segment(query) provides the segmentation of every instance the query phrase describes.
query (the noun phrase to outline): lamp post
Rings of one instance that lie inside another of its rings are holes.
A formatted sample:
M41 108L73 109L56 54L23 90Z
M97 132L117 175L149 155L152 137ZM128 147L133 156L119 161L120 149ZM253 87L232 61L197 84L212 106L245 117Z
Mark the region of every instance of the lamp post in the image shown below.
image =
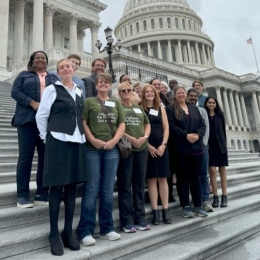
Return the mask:
M99 52L99 53L103 53L105 51L107 52L109 59L109 73L111 74L113 81L113 83L116 82L116 76L114 73L112 62L112 55L113 51L115 51L119 52L122 46L122 42L119 39L115 45L113 45L114 40L112 36L112 32L113 30L109 27L108 27L104 30L105 32L106 39L107 41L107 45L101 51L102 43L98 39L95 45L98 48Z

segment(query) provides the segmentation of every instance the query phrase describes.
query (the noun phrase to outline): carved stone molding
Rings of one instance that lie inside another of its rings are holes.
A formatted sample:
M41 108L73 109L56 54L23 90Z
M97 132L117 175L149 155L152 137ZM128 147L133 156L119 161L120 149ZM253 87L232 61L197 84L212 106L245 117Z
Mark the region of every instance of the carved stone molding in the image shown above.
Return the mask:
M72 24L77 25L77 24L80 19L81 18L79 14L75 13L70 13L68 17L68 19L71 25Z
M27 1L28 0L15 0L15 5L24 6L25 6L25 5Z
M57 11L57 7L52 4L46 3L45 8L45 15L49 16L53 16L56 11Z
M97 22L93 22L89 24L89 29L90 27L91 32L98 32L100 27L101 27L102 23Z

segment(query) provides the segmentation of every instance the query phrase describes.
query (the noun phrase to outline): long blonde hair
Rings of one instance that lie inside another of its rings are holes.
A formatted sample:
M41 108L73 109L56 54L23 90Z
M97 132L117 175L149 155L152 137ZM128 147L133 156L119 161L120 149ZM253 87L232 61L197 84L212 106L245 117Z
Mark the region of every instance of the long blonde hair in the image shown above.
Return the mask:
M159 110L160 104L160 99L158 94L154 86L152 85L147 85L143 87L142 91L141 104L142 108L146 111L148 111L147 104L145 97L145 93L148 87L150 87L154 93L155 96L153 102L153 107L155 110Z
M175 117L180 120L181 119L182 119L184 114L182 109L179 104L176 100L176 93L178 89L183 89L185 92L186 94L186 88L182 86L176 86L174 89L174 93L173 102L172 104L174 108L175 112Z

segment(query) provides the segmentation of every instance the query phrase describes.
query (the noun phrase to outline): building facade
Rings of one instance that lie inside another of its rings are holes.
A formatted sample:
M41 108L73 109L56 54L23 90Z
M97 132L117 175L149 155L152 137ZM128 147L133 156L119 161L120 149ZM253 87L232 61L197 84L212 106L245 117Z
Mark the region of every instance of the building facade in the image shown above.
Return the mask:
M179 83L191 88L193 80L200 80L204 82L205 95L210 94L216 96L225 113L227 126L228 145L240 149L251 150L257 153L260 149L260 79L253 74L239 76L220 69L215 66L214 51L214 42L201 30L203 22L201 18L191 9L187 0L127 0L123 14L114 30L117 39L122 39L123 47L119 53L113 53L113 63L117 79L123 74L127 73L135 80L140 80L144 83L159 74L169 79L177 79ZM77 73L81 77L90 74L92 60L99 56L107 59L107 53L99 55L95 45L98 38L98 31L100 26L99 13L106 8L105 4L97 0L0 0L0 36L0 80L13 81L15 77L20 71L25 70L30 54L36 50L43 50L47 52L49 59L48 70L54 70L58 60L66 57L72 53L78 53L82 58L82 64ZM91 31L92 53L85 52L83 46L85 31L89 27Z

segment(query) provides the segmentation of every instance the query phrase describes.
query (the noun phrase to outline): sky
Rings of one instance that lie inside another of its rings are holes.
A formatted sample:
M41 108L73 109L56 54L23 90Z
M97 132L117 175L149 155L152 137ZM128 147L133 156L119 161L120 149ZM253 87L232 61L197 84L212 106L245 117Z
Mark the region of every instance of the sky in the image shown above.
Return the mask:
M246 40L252 37L255 50L256 57L260 69L260 32L259 28L260 24L260 17L259 13L260 7L260 0L188 0L191 9L192 9L202 18L203 22L202 31L208 35L213 41L215 43L214 54L216 62L216 66L220 69L239 75L243 75L249 73L257 73L257 68L252 45L247 44ZM127 0L101 0L99 1L109 6L105 10L100 13L100 21L102 25L99 31L99 38L103 44L103 46L107 43L104 34L104 29L108 26L113 29L122 16L124 7ZM91 36L89 30L87 30L85 45L86 51L90 52L90 42Z

